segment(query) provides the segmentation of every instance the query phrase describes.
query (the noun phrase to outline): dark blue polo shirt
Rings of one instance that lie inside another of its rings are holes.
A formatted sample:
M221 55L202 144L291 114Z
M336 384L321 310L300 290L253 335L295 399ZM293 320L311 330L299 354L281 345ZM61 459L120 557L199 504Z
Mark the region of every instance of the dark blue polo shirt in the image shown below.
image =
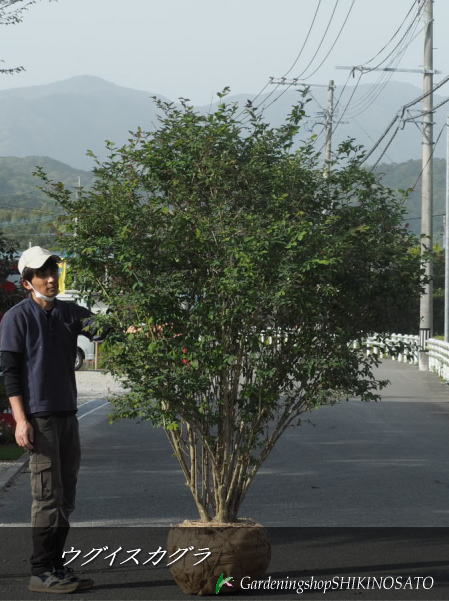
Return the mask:
M6 351L22 353L24 361L22 375L24 408L26 413L75 411L77 394L74 368L78 335L80 334L87 319L92 315L89 310L72 302L55 300L51 311L46 311L30 296L7 311L0 323L0 351Z

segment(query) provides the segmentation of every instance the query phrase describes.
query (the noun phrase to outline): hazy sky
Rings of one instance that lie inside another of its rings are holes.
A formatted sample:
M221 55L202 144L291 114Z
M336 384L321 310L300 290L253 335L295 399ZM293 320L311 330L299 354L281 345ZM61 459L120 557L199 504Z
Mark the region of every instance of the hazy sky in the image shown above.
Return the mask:
M26 13L23 24L1 28L0 56L8 66L21 64L27 68L24 74L0 77L0 89L48 83L81 74L96 75L121 85L164 95L172 99L183 96L198 104L208 104L214 92L229 84L233 93L257 93L271 75L281 76L289 69L304 41L319 0L129 0L42 0ZM356 0L341 37L325 63L308 81L326 84L331 77L338 83L344 82L349 72L334 69L338 65L363 64L380 50L404 18L414 0ZM449 72L449 0L434 0L435 34L435 67L443 72L436 80ZM297 75L303 71L317 49L337 0L322 0L314 27L298 63L289 75ZM352 0L339 0L330 28L321 48L305 75L310 75L326 55L351 6ZM400 68L418 68L422 63L423 34L418 32L422 25L416 31L416 38L403 57ZM421 85L420 74L395 74L394 79ZM371 82L380 76L377 72L363 77L363 82Z

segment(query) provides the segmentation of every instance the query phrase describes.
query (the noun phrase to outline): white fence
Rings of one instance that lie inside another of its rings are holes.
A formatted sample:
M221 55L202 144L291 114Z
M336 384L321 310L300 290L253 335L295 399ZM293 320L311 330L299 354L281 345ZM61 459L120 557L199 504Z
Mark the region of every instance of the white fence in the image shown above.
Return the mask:
M386 337L385 336L375 335L368 337L366 342L368 354L377 354L381 358L388 357L394 360L418 365L419 341L419 337L416 335L391 334Z
M449 380L449 344L443 341L434 339L429 339L427 343L427 348L429 352L429 370L436 373L445 380Z
M419 337L415 335L390 334L387 338L376 335L372 336L367 339L367 353L371 353L378 354L380 358L388 357L400 361L418 365L418 355L420 348L419 341ZM426 347L429 357L429 371L433 372L443 379L449 382L449 343L432 338L427 340Z

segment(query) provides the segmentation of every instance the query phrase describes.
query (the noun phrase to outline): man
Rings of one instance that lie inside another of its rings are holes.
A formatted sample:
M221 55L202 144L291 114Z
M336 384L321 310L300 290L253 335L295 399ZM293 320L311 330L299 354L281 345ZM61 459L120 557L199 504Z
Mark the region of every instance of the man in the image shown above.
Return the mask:
M89 327L90 311L72 302L62 302L55 298L58 293L58 256L43 248L36 246L27 250L21 255L18 266L24 288L30 293L28 297L7 311L0 324L0 349L6 389L16 423L16 444L30 450L31 489L33 499L31 517L33 548L29 589L36 592L66 593L89 588L94 584L92 580L78 578L72 570L63 566L62 554L69 528L69 515L73 511L80 458L80 447L77 416L77 394L74 368L77 338L81 332L92 338L91 334L83 328Z

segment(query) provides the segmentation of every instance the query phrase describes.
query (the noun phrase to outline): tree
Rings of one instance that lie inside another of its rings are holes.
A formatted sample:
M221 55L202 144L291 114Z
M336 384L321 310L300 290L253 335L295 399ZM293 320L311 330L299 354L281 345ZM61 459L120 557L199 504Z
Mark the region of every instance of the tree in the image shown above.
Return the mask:
M443 335L444 331L444 304L445 282L445 256L444 249L438 245L434 245L433 250L427 254L432 262L432 266L433 273L432 277L433 285L433 336ZM402 302L403 310L396 323L395 332L398 333L418 335L419 331L420 315L420 297L417 293L414 297L403 297ZM419 246L415 246L412 252L415 260L415 267L417 271L420 269L421 255L421 250Z
M0 25L12 25L20 23L23 18L23 14L31 5L35 4L37 0L0 0ZM18 67L8 68L0 68L0 74L12 74L20 72L24 70L23 65Z
M444 326L445 284L445 251L441 246L435 245L433 249L432 259L433 267L433 303L434 323L433 325L434 335L444 335ZM419 298L417 304L419 308Z
M402 298L417 295L422 274L411 253L415 241L402 225L402 201L358 165L359 154L349 141L341 146L332 173L324 179L312 141L306 139L295 153L291 149L305 113L305 101L298 102L281 128L271 128L256 110L226 103L222 93L218 110L207 115L196 112L185 99L180 105L159 101L160 123L156 132L137 131L120 149L109 143L109 160L96 164L94 187L75 196L61 183L51 181L41 172L49 195L59 201L68 214L65 242L80 290L89 295L96 294L111 307L103 322L114 327L108 350L107 369L122 378L131 392L114 400L116 417L149 420L165 429L191 491L202 521L233 522L253 478L283 432L300 421L304 411L350 397L371 400L378 398L378 389L385 384L372 375L377 358L365 353L363 342L369 333L392 331L402 310ZM124 334L129 323L139 325L135 334Z
M15 253L12 242L6 240L0 233L0 321L5 312L25 296L24 291L20 290L12 283L6 279L11 273L17 273L17 265L14 259ZM4 389L3 378L0 378L0 413L10 407L9 402ZM0 444L2 441L0 436ZM1 430L1 422L0 427Z
M0 320L3 315L3 313L24 296L19 291L8 285L6 278L9 274L15 253L14 242L10 240L7 241L0 232ZM0 0L0 25L12 25L21 22L23 17L23 12L27 10L31 5L36 3L37 0ZM0 74L10 74L22 71L24 67L17 67L13 68L0 68Z

